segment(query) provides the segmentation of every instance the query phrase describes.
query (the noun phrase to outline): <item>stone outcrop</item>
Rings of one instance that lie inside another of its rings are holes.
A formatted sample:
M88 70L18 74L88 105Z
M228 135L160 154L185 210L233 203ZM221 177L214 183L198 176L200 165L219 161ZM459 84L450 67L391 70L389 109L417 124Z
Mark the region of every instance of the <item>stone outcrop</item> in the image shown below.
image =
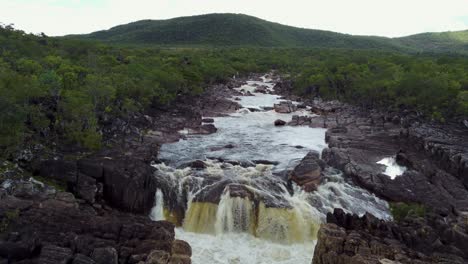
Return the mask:
M180 259L184 259L184 263L190 263L191 250L189 244L174 239L174 227L171 223L163 221L154 222L145 216L138 216L107 209L97 208L74 198L72 194L60 192L59 193L34 197L34 200L18 198L3 193L0 200L0 214L3 219L9 219L2 227L2 233L0 237L0 262L9 260L9 263L42 263L46 264L65 263L87 264L136 263L140 261L144 263L176 263ZM159 250L167 255L171 262L154 262L159 260L150 254L155 250Z
M428 215L424 218L406 218L400 223L382 221L369 214L359 217L355 215L346 214L340 209L335 209L334 213L328 213L327 218L327 223L322 225L318 234L318 242L314 253L313 264L344 263L367 263L371 264L394 263L466 263L468 255L465 246L468 241L466 217L461 216L456 220L448 220L438 215L432 214Z
M40 175L45 178L50 178L59 181L65 181L69 190L73 191L77 196L91 204L98 202L105 202L110 205L125 211L141 214L148 214L154 204L154 196L156 188L156 181L153 175L155 169L146 162L138 158L118 156L111 157L107 156L95 156L76 161L54 160L45 161L42 165L40 171Z

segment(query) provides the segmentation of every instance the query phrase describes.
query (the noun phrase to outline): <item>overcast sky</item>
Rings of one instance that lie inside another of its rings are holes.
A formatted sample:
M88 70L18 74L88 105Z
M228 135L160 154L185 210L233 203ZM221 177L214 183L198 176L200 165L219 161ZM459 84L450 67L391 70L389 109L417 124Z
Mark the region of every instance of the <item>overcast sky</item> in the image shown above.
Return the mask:
M18 28L29 32L38 33L43 32L50 36L81 33L88 33L143 19L164 19L182 16L196 15L210 13L241 13L259 17L267 20L289 25L308 28L328 30L345 33L363 35L375 35L393 37L431 31L468 30L468 0L286 0L138 0L0 0L0 22L7 24L12 23Z

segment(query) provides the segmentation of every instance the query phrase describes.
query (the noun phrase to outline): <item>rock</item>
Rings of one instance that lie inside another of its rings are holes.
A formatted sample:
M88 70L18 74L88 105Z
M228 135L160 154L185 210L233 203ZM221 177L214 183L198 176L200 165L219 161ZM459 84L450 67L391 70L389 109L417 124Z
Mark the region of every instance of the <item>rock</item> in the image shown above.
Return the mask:
M103 183L104 190L103 193L104 199L112 205L125 211L137 213L148 214L153 206L154 204L154 196L156 188L156 180L153 176L155 169L148 164L138 160L127 159L121 160L106 160L108 159L102 161L104 174Z
M169 264L191 264L191 260L190 257L186 256L174 255L170 258Z
M190 167L196 169L205 169L207 167L206 163L200 160L196 160L191 162L187 165Z
M252 160L252 162L256 164L271 165L277 165L280 163L276 161L262 160Z
M32 249L30 247L27 243L17 243L6 241L0 241L0 257L1 257L12 260L22 260L28 258L29 258L32 253Z
M205 118L201 120L203 121L201 122L206 123L214 123L214 119L212 118Z
M465 263L467 255L455 249L465 247L460 243L456 244L455 240L444 235L448 229L452 229L451 224L445 223L441 216L431 215L428 219L416 218L405 218L402 223L382 221L369 214L360 217L356 215L346 214L340 208L331 213L327 214L327 224L322 225L318 234L318 242L314 253L313 264L330 263L351 263L359 259L358 263L391 263L386 260L394 260L398 263L440 263L442 255L445 263ZM430 226L434 221L441 223L438 227ZM436 242L442 240L451 245L444 245Z
M158 250L153 250L148 256L146 262L145 260L145 264L167 264L169 261L171 257L170 254L164 251Z
M72 258L72 253L71 249L67 248L60 247L52 245L47 245L43 247L42 247L37 264L66 264L70 262Z
M76 173L77 169L76 162L71 161L57 160L47 160L42 162L40 166L40 175L43 177L49 178L60 181L74 184L76 181Z
M118 258L117 251L112 247L106 247L102 248L95 248L91 256L91 257L95 262L97 264L117 264L118 262Z
M278 119L274 122L275 127L276 126L283 126L287 123L285 121Z
M204 124L197 130L196 134L210 134L215 133L217 132L217 128L212 124Z
M268 92L268 87L264 86L260 86L258 87L253 91L256 93L264 93L264 94Z
M95 264L96 262L92 259L89 257L82 254L76 254L71 264Z
M283 101L278 104L274 104L274 110L279 113L289 113L293 112L297 110L297 106L295 105L290 101Z
M95 202L96 194L97 190L96 179L93 178L84 174L79 173L77 179L78 179L76 185L76 192L78 196L91 204Z
M339 133L347 133L348 131L349 130L345 127L334 127L329 129L330 133L338 134Z
M187 242L180 240L178 240L176 239L173 244L172 247L172 254L175 255L182 255L190 257L192 256L192 251L191 247Z
M321 178L321 170L322 172L321 163L323 167L323 163L319 157L319 152L311 151L303 158L299 164L295 167L290 176L290 179L300 186L301 186L307 191L312 191L316 189L320 182Z

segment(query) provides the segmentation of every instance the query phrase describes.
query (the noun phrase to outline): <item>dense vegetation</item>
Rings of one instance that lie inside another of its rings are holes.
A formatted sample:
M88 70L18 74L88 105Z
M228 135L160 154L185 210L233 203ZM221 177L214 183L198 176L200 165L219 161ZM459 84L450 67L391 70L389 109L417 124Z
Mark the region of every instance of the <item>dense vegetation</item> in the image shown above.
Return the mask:
M390 203L390 210L395 221L401 221L403 220L407 217L423 217L426 215L426 211L427 211L426 207L422 205L414 203L405 203L400 202L396 203Z
M101 147L103 121L115 118L130 119L134 113L142 113L150 108L167 105L182 94L191 95L200 94L210 84L224 81L236 74L267 71L273 68L288 74L293 81L295 92L304 96L315 96L317 91L324 98L334 98L374 107L412 108L424 113L430 118L441 120L468 115L468 59L460 56L440 56L406 55L360 50L276 48L191 48L169 49L146 47L132 47L112 46L100 43L26 34L9 26L1 26L0 34L0 155L7 155L21 148L22 144L31 144L37 141L58 144L69 143L84 149L97 149Z
M206 46L210 47L217 46L282 47L323 48L372 49L390 51L417 52L447 52L468 53L468 31L440 33L429 33L394 39L381 37L365 36L355 36L327 31L298 28L274 23L250 16L238 14L209 14L197 16L182 17L166 20L144 20L124 25L117 26L108 30L96 32L87 35L71 36L75 38L98 40L116 44L126 44L176 46Z

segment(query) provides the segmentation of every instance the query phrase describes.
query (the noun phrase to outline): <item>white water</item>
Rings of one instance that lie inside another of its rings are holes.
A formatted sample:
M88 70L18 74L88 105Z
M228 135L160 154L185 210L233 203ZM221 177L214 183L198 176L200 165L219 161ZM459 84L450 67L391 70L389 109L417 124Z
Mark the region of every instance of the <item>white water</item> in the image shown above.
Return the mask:
M394 157L388 157L376 162L385 166L386 166L386 168L384 172L382 173L390 177L392 180L399 176L400 176L405 172L407 168L403 166L398 165Z
M155 195L155 204L150 213L150 219L154 221L163 220L164 220L164 203L162 191L159 189L157 189Z
M384 220L390 218L387 203L364 190L347 183L342 177L339 171L332 170L326 171L324 181L315 192L307 193L293 184L291 194L286 187L284 170L293 168L310 150L322 151L326 147L325 138L325 129L305 127L276 127L272 124L276 119L291 120L292 115L301 115L310 114L305 110L288 114L280 114L273 111L252 112L246 108L263 109L281 101L277 95L252 93L256 96L240 96L240 103L244 108L229 116L214 118L218 132L210 135L188 135L186 140L162 146L159 158L166 162L155 166L158 170L158 178L164 179L167 188L177 193L177 202L187 203L184 226L176 229L176 238L188 241L193 250L192 263L197 264L211 263L222 264L289 263L293 264L311 263L315 244L314 236L320 223L325 220L326 213L332 212L334 208L343 208L346 212L355 213L360 215L369 212ZM163 193L159 188L156 193L156 202L150 217L155 220L164 219L164 210L170 201L164 202ZM220 158L224 160L246 162L254 160L266 160L280 162L277 166L267 165L244 167L206 158ZM216 189L218 183L224 189L218 204L202 202L198 202L196 198ZM260 203L256 204L248 197L240 198L230 192L231 185L242 186L245 192L253 194ZM189 168L176 169L183 164L197 159L204 160L207 167L201 171ZM271 91L273 84L264 78L263 82L253 81L237 89L252 92L256 89L253 85L267 85ZM235 148L222 148L231 143Z

